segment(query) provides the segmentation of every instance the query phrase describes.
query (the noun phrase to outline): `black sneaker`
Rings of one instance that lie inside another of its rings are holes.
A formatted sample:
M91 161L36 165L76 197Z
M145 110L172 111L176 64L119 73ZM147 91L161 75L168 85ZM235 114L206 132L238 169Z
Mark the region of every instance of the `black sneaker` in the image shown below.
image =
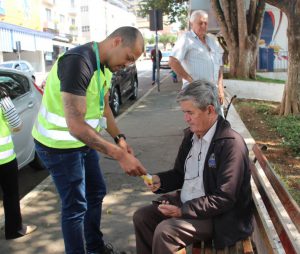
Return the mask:
M106 244L105 245L102 251L98 252L88 252L88 254L126 254L126 252L120 252L114 249L115 248L111 245L113 244L108 243Z
M116 253L113 247L110 243L107 243L104 247L103 254L116 254Z
M120 252L114 249L115 248L111 245L113 244L108 243L104 246L104 250L102 254L126 254L126 252Z

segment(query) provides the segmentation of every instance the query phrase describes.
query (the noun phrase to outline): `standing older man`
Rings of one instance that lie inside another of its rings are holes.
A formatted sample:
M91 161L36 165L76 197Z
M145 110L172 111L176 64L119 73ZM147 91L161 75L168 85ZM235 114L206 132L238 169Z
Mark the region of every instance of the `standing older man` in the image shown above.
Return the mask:
M125 135L118 129L109 105L109 94L112 72L116 71L135 62L144 50L144 41L140 32L135 27L122 27L117 29L104 40L100 42L91 42L77 47L66 52L53 66L47 78L42 104L33 131L37 152L52 176L61 199L62 208L61 221L66 254L91 253L95 254L112 253L111 248L104 246L103 237L100 227L102 202L106 192L106 187L100 167L98 152L106 154L117 160L124 171L128 174L133 176L146 174L146 170L134 156L132 150L126 141ZM106 141L99 133L104 128L114 139L116 144Z
M196 239L200 240L213 239L217 249L232 245L237 241L248 237L252 232L252 208L253 204L250 183L250 174L248 152L246 145L242 137L231 128L229 122L219 115L220 109L216 87L209 82L200 80L193 82L180 92L178 99L181 108L184 114L184 118L189 127L186 131L175 162L173 169L152 176L153 183L148 185L149 189L155 193L177 192L163 195L151 205L142 208L135 212L133 219L135 229L137 254L169 254L174 253L180 249L189 245Z
M215 36L207 33L208 19L208 14L200 9L192 13L190 19L191 30L186 33L176 42L169 60L170 67L179 75L183 78L183 88L194 80L206 80L212 82L218 87L220 104L223 104L224 97L223 78L223 67L222 58L223 50Z

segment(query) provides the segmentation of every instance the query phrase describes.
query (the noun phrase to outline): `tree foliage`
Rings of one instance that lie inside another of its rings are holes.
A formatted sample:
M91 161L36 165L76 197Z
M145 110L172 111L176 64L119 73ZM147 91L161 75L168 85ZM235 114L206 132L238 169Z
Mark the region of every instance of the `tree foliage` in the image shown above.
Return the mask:
M146 38L144 38L145 44L155 44L155 37L153 35L149 38L144 37Z
M182 30L187 27L187 22L188 6L187 4L188 0L142 0L144 1L140 1L138 15L141 17L145 17L149 15L149 11L154 9L158 9L162 10L163 14L168 16L168 20L171 25L171 23L180 22L181 24L181 28Z
M175 42L177 38L176 36L169 34L163 34L159 36L159 42L163 44L164 46L165 49L167 47L165 46L169 43L175 43Z

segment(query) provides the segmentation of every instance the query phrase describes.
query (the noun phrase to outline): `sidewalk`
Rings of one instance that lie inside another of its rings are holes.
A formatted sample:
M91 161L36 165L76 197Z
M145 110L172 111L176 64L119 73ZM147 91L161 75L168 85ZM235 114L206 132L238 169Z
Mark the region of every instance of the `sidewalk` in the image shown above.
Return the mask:
M127 140L134 150L136 155L151 174L160 171L170 169L173 165L182 137L182 131L186 125L183 120L183 115L175 99L177 94L181 87L181 83L173 84L168 76L161 84L161 91L157 92L156 86L124 114L118 118L118 124L123 133L127 135ZM101 159L101 164L108 187L108 194L105 198L103 206L102 229L106 241L111 242L119 251L124 251L128 254L135 253L135 240L132 222L132 215L137 208L150 203L155 196L145 188L142 179L138 177L131 177L124 174L117 162L103 155ZM38 225L38 230L32 234L15 240L8 241L4 240L3 229L0 233L0 253L7 254L31 254L64 253L64 247L60 228L59 213L59 201L54 187L49 177L33 191L21 200L23 219L25 223L32 223ZM228 118L234 128L243 135L249 147L255 142L232 106L229 111ZM107 139L112 140L108 136L104 135Z

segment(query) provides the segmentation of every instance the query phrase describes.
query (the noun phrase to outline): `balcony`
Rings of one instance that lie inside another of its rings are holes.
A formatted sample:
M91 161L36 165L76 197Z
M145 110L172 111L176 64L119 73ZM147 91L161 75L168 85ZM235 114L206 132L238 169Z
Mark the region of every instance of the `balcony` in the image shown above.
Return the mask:
M58 35L59 33L59 31L58 30L45 27L44 26L43 31L46 32L50 33L54 35Z
M74 6L72 6L68 8L68 11L69 15L76 16L78 12L77 8Z
M44 22L43 23L43 28L56 29L57 29L56 23L53 21L46 21Z
M53 6L54 4L54 0L43 0L43 3L48 5Z

